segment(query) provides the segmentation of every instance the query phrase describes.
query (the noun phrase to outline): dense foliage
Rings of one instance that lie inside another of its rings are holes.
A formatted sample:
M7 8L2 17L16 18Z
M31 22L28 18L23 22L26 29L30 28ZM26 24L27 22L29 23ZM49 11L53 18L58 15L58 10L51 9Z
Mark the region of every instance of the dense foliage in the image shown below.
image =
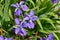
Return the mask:
M0 0L0 40L60 40L60 4L59 0Z

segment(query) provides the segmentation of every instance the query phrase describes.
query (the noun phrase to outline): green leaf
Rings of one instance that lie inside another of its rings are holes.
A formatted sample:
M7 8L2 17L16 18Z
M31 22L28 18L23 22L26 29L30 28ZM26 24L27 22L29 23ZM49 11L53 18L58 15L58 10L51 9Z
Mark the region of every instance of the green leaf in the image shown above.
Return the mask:
M38 39L34 36L33 35L32 40L36 40Z
M9 16L12 20L13 18L13 16L11 12L11 9L9 9Z
M15 3L19 0L12 0L14 1L11 0L11 3Z
M50 33L44 30L40 30L38 31L44 33L48 34Z
M33 7L35 7L35 5L33 1L31 0L27 0L31 2L29 3L32 3Z
M57 38L55 39L59 40L59 38L53 31L53 35Z
M52 26L52 27L56 29L56 28L53 21L51 19L47 18L40 18L40 19L48 21Z
M60 24L60 21L57 20L56 22L59 24Z
M44 7L40 9L36 12L36 14L40 12L45 9L47 8L45 7Z
M41 23L39 19L38 18L37 23L38 23L40 28L41 28L42 31L43 29L42 24Z
M36 6L40 6L41 4L41 0L36 0Z
M0 3L0 16L3 17L3 9L4 5L1 5Z
M8 12L9 12L8 8L10 4L10 0L5 0L5 2L4 13L3 20L8 21L10 21L9 15Z
M4 0L1 0L0 3L3 1Z

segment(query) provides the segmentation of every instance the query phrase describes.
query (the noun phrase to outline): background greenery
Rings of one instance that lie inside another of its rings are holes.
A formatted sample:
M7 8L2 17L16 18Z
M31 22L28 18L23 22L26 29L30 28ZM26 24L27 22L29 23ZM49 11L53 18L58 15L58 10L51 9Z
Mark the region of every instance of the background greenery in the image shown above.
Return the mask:
M15 40L23 40L27 39L28 40L28 39L32 40L36 40L40 38L41 37L48 37L46 36L50 33L53 33L54 37L54 40L60 40L60 16L58 16L58 14L60 11L60 5L59 0L57 4L53 4L51 0L27 0L26 3L29 8L27 11L27 12L31 10L32 8L34 11L36 16L38 16L38 19L35 24L36 24L34 29L29 30L31 29L27 29L27 36L26 37L22 37L18 35L15 35L13 31L9 29L11 29L15 24L14 19L14 14L13 16L14 12L14 8L10 6L12 5L11 4L15 3L14 4L19 1L17 0L0 0L0 35L6 36L9 37L14 37Z

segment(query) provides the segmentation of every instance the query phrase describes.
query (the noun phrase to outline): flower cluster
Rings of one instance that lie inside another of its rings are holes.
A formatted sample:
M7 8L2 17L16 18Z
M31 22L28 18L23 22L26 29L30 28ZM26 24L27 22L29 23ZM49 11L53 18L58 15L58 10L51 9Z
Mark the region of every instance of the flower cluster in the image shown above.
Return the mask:
M9 38L5 37L1 36L0 35L0 40L13 40L12 36L11 38Z
M53 34L50 33L47 38L40 38L40 40L53 40Z
M33 29L35 24L34 24L34 21L36 21L38 19L37 16L34 15L34 11L32 9L28 15L28 13L23 16L23 12L27 11L28 8L26 4L24 4L24 1L21 1L20 3L12 4L11 6L15 7L14 15L16 16L16 18L15 18L15 24L19 26L17 28L15 28L15 34L20 34L21 36L26 36L27 33L25 28ZM22 19L20 17L22 17ZM17 16L19 16L17 17ZM23 17L22 16L23 16Z

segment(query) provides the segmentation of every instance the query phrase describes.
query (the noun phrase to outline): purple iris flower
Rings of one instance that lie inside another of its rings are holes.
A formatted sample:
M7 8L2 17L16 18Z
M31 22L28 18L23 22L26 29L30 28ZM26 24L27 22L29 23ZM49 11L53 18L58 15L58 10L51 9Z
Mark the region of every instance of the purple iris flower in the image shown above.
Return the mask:
M18 27L14 29L15 33L16 34L20 34L22 36L26 36L26 34L27 34L25 29L22 27L27 25L25 25L25 22L22 22L18 19L20 18L15 18L15 21L16 25L20 25Z
M25 29L21 26L20 28L16 28L15 30L15 34L20 34L22 36L26 36L26 34L27 34Z
M24 4L24 1L21 1L20 3L12 4L11 6L15 7L15 14L16 16L21 16L22 15L22 10L25 11L28 9L27 5ZM23 9L21 10L21 9Z
M32 29L31 28L33 29L34 28L34 24L33 21L36 21L38 19L37 16L34 16L34 11L32 10L31 9L30 14L26 14L25 19L24 17L25 22L27 20L29 21L26 23L28 28Z
M18 24L19 26L20 22L19 18L15 18L15 22L17 26Z
M20 5L17 3L15 4L10 5L14 7L15 7L15 11L14 15L19 16L21 16L22 12L20 9Z
M20 5L17 3L15 4L11 4L11 6L16 8L15 11L15 12L19 9Z
M46 40L53 40L53 35L54 34L50 33L47 38Z
M0 40L4 40L4 37L2 36L0 36Z
M35 21L39 18L38 17L34 15L34 11L32 10L31 9L30 14L26 14L26 16L24 20L30 20Z
M52 1L54 4L58 2L58 0L52 0Z

